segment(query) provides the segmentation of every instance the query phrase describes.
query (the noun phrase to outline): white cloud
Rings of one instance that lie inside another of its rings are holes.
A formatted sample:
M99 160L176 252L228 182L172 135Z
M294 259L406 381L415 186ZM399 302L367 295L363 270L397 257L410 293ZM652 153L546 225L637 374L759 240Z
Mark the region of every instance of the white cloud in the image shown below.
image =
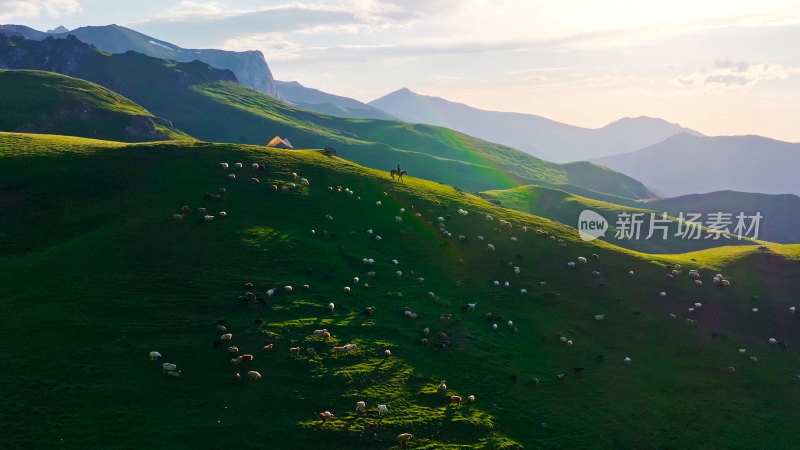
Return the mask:
M248 35L238 36L227 39L219 48L226 50L241 51L256 49L260 50L265 54L269 61L282 61L296 58L300 55L301 45L288 40L282 33L260 33Z
M81 10L81 4L76 0L10 0L4 1L0 0L0 22L7 22L13 19L22 18L34 18L39 17L44 14L54 17L76 13Z
M778 64L750 64L743 62L738 62L728 59L717 59L712 70L700 71L673 78L672 84L680 88L715 91L726 90L740 90L749 88L761 82L772 80L787 80L792 74L800 73L800 68L783 66Z

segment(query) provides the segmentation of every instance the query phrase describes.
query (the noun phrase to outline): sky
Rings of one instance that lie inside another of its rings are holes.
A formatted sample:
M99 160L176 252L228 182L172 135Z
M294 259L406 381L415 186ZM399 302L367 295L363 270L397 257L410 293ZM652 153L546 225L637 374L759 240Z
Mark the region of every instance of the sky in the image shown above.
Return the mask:
M618 0L590 1L568 0L287 0L264 1L236 0L203 1L199 0L0 0L0 23L23 24L43 31L63 25L70 29L90 25L119 24L185 48L261 49L276 79L290 81L367 102L402 87L484 109L535 114L574 125L597 128L623 117L649 116L662 118L710 135L754 134L800 143L800 1L766 0Z

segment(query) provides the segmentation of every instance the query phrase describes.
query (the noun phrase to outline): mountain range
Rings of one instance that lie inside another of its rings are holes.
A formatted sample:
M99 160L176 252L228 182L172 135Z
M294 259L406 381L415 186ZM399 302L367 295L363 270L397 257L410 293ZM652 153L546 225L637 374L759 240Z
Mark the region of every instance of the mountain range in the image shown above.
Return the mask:
M230 70L235 74L237 81L243 85L274 97L278 96L277 86L263 54L258 50L239 52L211 49L186 49L165 41L154 38L125 27L113 24L105 26L87 26L68 31L63 27L47 32L42 32L23 25L0 25L0 31L34 40L42 40L48 37L63 39L72 34L83 42L93 45L102 51L113 53L122 53L133 51L153 57L181 62L188 62L199 60L217 68Z
M12 36L0 39L0 68L46 70L89 80L128 98L160 117L168 118L179 129L201 140L265 145L276 134L287 138L298 148L336 147L340 155L365 166L386 170L400 163L414 176L451 184L470 191L507 188L522 184L542 184L568 190L575 189L587 197L593 192L635 199L651 198L652 194L638 181L608 169L585 162L561 165L544 161L509 147L491 143L444 128L382 120L350 119L320 114L294 107L272 97L239 85L232 71L216 69L202 62L180 63L151 57L130 51L122 54L105 54L71 35L64 39L48 38L40 42Z
M584 128L555 121L536 115L505 112L487 111L436 97L421 95L404 88L367 103L408 122L442 126L466 133L490 141L510 146L545 159L556 162L577 161L633 151L660 142L673 135L681 133L700 135L700 133L663 120L649 117L624 118L598 129Z
M660 196L669 197L729 190L769 194L791 194L800 195L800 180L797 176L797 169L800 165L800 143L789 143L758 136L729 136L707 137L683 133L669 138L662 142L634 152L590 160L638 179Z

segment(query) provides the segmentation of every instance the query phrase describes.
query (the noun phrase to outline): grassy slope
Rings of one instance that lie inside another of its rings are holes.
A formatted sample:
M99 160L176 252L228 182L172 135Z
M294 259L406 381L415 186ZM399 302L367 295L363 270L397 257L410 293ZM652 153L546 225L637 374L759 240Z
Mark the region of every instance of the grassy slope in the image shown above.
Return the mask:
M0 446L11 448L53 446L148 447L170 442L203 447L234 443L247 447L296 448L388 448L401 431L415 434L411 447L456 445L497 448L515 441L530 447L739 447L788 448L793 446L798 391L797 316L787 315L800 274L800 246L770 246L776 253L757 252L753 247L727 248L674 256L638 254L602 243L583 245L569 228L522 212L500 209L479 198L427 181L392 182L381 173L311 151L269 150L259 147L184 142L129 145L65 137L0 134L0 229L0 313L4 318L0 413ZM211 350L216 320L224 318L239 348L256 356L253 367L265 376L261 383L235 385L227 355ZM701 269L705 281L719 270L734 282L729 290L693 285L685 275L667 282L662 264L673 260ZM244 281L256 281L259 296L272 286L294 285L294 294L278 293L265 305L236 303ZM184 204L228 211L229 217L202 224L194 213L182 223L164 220ZM390 411L374 434L352 410L359 399L368 401L370 420L376 420L375 404L386 403ZM418 344L424 326L448 333L456 348L443 352ZM290 194L272 193L268 187L274 180L287 180L291 171L309 178L311 186ZM450 407L434 386L445 378L452 393L478 396L475 406ZM263 162L268 171L243 170L233 182L216 166L219 161ZM482 316L487 312L500 313L519 327L518 335L505 325L493 331ZM429 223L446 216L448 230L471 237L465 244L444 237ZM184 370L182 379L166 379L160 372L161 361L175 362ZM513 221L513 232L494 232L484 213ZM289 346L317 347L319 358L289 358ZM360 345L352 355L332 357L330 346L349 342ZM519 228L523 224L559 235L565 246ZM601 258L570 271L564 262L595 253ZM322 326L333 332L333 342L321 343L308 336ZM328 408L339 417L332 424L320 425L314 415ZM203 201L203 192L228 187L224 200ZM686 308L699 298L704 304L691 325ZM790 343L788 352L766 345L768 336ZM410 306L423 317L415 322L403 317L402 306ZM329 184L351 187L356 196L327 191ZM152 349L161 351L165 360L152 363L146 356ZM485 235L498 249L490 254L477 235ZM568 335L576 344L569 348L558 342L557 333ZM440 324L438 316L446 311L454 314L453 324ZM461 305L477 300L476 313L462 313ZM492 287L493 279L512 281L512 289ZM367 304L377 307L372 319L359 314ZM277 348L267 355L258 349L271 341ZM384 240L368 239L366 228L373 228ZM393 220L403 206L407 211L400 226ZM521 266L518 278L502 260ZM423 217L417 220L408 212L413 204ZM372 268L361 264L364 256L376 259ZM332 314L324 309L331 300L338 306ZM455 213L460 206L471 212L464 218ZM570 373L562 383L554 378L558 372ZM711 339L711 331L725 334L727 339ZM262 178L258 186L246 180L252 175ZM393 357L384 361L383 349L391 348ZM372 280L363 275L370 268L378 273ZM355 275L372 286L351 283ZM420 286L409 273L426 278Z
M628 177L591 164L559 165L543 161L514 149L484 141L444 128L387 121L350 119L324 115L296 108L235 83L232 73L214 69L202 63L175 63L131 52L112 55L100 53L74 39L50 40L40 42L25 40L0 40L0 60L16 67L52 70L73 70L72 75L92 81L132 99L156 114L170 119L179 128L196 137L207 141L264 144L276 135L287 137L298 147L319 148L329 145L336 147L345 158L369 167L388 170L400 163L413 176L456 185L470 191L507 188L532 183L563 186L567 189L576 184L580 189L633 198L647 198L652 196L640 182ZM61 55L73 55L79 63L70 60L60 61ZM24 58L19 56L22 51L27 52Z
M659 216L664 210L646 208L649 204L640 203L638 207L626 206L576 195L557 189L529 185L505 190L488 191L481 193L481 197L500 201L503 206L547 218L573 227L577 226L579 216L582 211L587 209L597 212L609 222L609 229L605 235L608 242L638 251L650 253L676 253L699 250L727 244L742 245L753 243L747 239L721 242L710 239L684 239L677 237L678 227L676 222L670 223L668 239L664 240L658 232L650 239L645 239L648 233L649 219L651 212ZM623 212L630 213L645 213L641 239L637 240L626 239L622 240L614 237L617 229L616 225L618 214Z
M49 72L26 70L0 70L0 110L4 111L0 119L0 131L24 131L87 137L123 141L182 139L192 139L183 132L158 124L154 139L141 136L132 136L126 129L137 116L153 117L147 110L119 94L87 81Z

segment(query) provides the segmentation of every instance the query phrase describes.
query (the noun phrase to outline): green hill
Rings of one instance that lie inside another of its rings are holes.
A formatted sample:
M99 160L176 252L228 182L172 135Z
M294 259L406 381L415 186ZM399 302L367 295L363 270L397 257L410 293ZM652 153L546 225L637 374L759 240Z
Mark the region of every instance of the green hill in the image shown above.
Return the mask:
M33 41L18 37L3 36L0 40L0 63L10 67L54 71L89 80L128 97L159 116L169 118L177 127L201 140L263 145L276 135L288 138L295 146L309 148L335 147L341 156L365 166L386 171L400 163L412 176L454 185L469 191L510 188L522 184L542 184L570 189L572 185L580 187L582 195L593 192L609 194L635 199L652 197L645 187L636 180L601 167L585 163L562 165L547 162L508 147L487 142L445 128L379 120L349 119L319 114L290 106L271 97L239 85L231 72L218 70L200 62L177 63L130 52L112 55L102 53L74 38Z
M0 111L0 131L11 131L67 135L132 142L178 139L192 139L188 135L174 128L169 121L154 116L146 110L123 96L90 82L50 72L26 70L0 70Z
M680 237L678 223L675 219L681 211L695 211L693 210L666 210L672 220L668 227L668 238L664 239L662 234L656 230L651 238L647 239L651 214L655 214L658 219L665 210L658 207L648 208L655 203L638 203L638 207L587 198L561 190L538 186L529 185L510 189L480 192L480 196L500 204L505 207L548 218L572 227L577 227L581 211L591 210L603 216L609 224L609 228L602 239L615 245L646 253L679 253L717 247L723 245L748 245L754 243L748 239L721 240L705 239L707 228L703 228L700 239ZM641 230L640 239L618 239L616 235L618 231L618 221L620 213L640 214L644 223ZM636 202L625 202L629 205L636 205Z
M189 447L240 446L266 448L390 448L400 433L413 433L409 448L589 448L629 447L788 448L794 447L800 337L795 322L800 316L788 314L800 274L800 246L728 247L675 256L639 254L600 242L582 244L573 229L535 216L502 208L451 187L412 178L401 184L379 172L309 150L291 151L252 146L181 141L146 144L125 144L68 137L0 133L0 312L3 318L0 390L0 448L160 447L170 442ZM223 323L240 351L256 356L249 366L234 366L224 349L211 349ZM292 172L311 182L284 193L269 186L293 181ZM261 382L234 381L234 372L260 371ZM264 303L239 301L248 281ZM682 275L667 281L664 264L682 262ZM162 374L162 362L175 363L183 372L177 379ZM475 404L448 405L453 394L476 397ZM709 281L719 271L733 284L719 289ZM705 284L696 286L684 270L698 268ZM358 344L350 354L334 355L333 346ZM192 210L184 220L169 220L185 204ZM314 329L329 329L331 341L313 338ZM195 210L205 206L215 219L205 223ZM316 417L327 409L337 417L324 425ZM587 266L566 267L580 255L589 258ZM218 200L203 198L221 187L228 191ZM503 315L494 330L484 314ZM389 413L378 418L377 404L387 404ZM365 414L354 409L360 399L368 403ZM500 219L510 220L511 230L497 227ZM509 281L511 288L494 286L492 280ZM440 380L446 380L447 393L436 392ZM151 362L150 351L159 351L164 358ZM699 301L704 305L693 313L686 309ZM291 347L300 347L302 355L290 357ZM252 170L251 163L265 164L265 171ZM444 338L452 348L434 349ZM772 336L788 347L767 344ZM317 356L305 356L307 347L316 348ZM477 301L474 313L461 308ZM450 236L438 229L439 216ZM406 318L404 306L419 316Z

